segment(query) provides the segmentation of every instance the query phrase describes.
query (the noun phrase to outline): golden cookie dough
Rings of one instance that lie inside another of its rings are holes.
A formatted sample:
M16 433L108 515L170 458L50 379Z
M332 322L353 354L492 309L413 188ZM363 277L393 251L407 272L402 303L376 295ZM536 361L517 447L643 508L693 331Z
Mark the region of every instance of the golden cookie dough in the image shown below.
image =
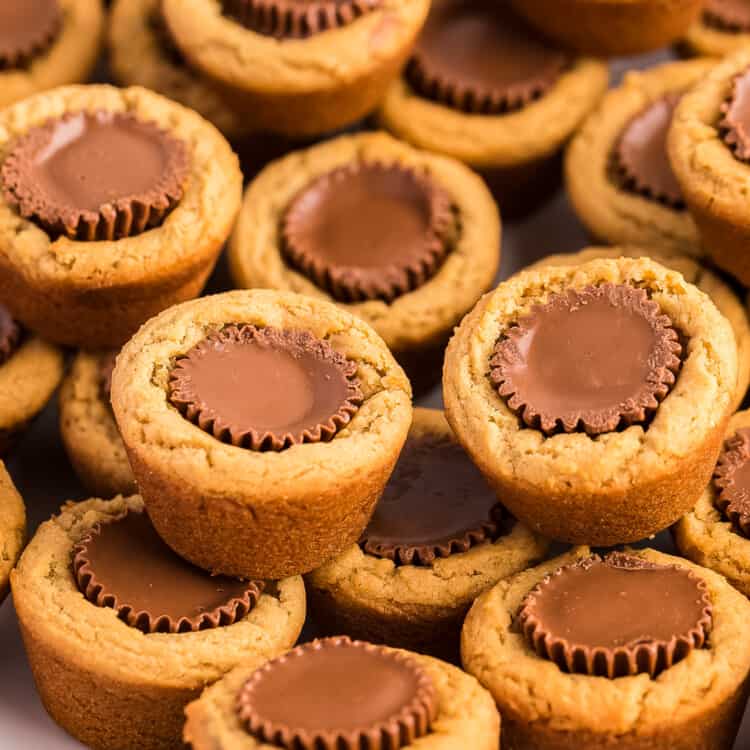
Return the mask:
M134 494L137 489L124 446L113 415L109 401L105 397L102 382L103 361L109 357L108 353L79 352L74 359L69 371L62 384L58 398L60 434L68 456L81 482L93 496L107 498L119 494Z
M392 470L407 435L412 416L410 383L380 338L369 325L331 303L287 292L257 290L230 292L196 300L168 309L145 324L120 352L112 381L112 407L139 487L158 533L182 556L211 571L255 578L277 578L311 570L347 548L359 537ZM352 418L329 442L303 443L278 451L256 451L221 442L182 416L166 397L171 364L217 328L234 323L306 330L354 363L364 400Z
M67 84L81 83L87 80L95 66L100 52L105 20L101 0L58 0L63 18L61 29L52 45L34 58L26 67L0 70L0 109L42 91Z
M408 374L417 393L433 386L439 377L445 346L453 329L475 302L493 283L500 258L500 221L493 199L479 177L454 160L412 148L383 133L364 133L339 138L291 154L267 167L248 187L238 221L230 242L229 259L233 280L238 287L289 290L331 302L336 302L329 293L286 263L282 251L279 227L286 208L298 192L315 179L335 168L358 161L398 164L423 170L448 192L455 207L459 232L453 248L438 272L424 284L388 303L381 300L335 304L368 322L383 339Z
M501 583L480 597L469 612L462 634L462 655L464 667L492 693L503 716L503 747L519 750L572 750L616 747L620 750L694 750L698 748L732 748L745 705L750 667L750 642L747 637L750 614L750 603L717 574L673 556L649 549L628 551L653 563L678 565L689 569L705 581L712 601L713 627L707 648L697 649L653 680L645 673L613 679L564 672L553 662L538 656L514 625L515 614L525 595L549 573L590 553L584 546Z
M282 39L254 32L222 14L220 3L215 0L164 0L164 16L176 43L191 65L212 79L253 128L292 135L313 135L338 129L356 121L374 109L405 62L428 12L429 0L387 0L346 25L301 39Z
M487 588L543 559L548 549L548 542L514 521L511 528L493 542L476 545L465 552L457 552L426 565L400 564L367 553L356 544L308 575L306 581L311 611L315 612L316 624L323 626L326 633L345 633L353 637L454 659L458 652L459 633L465 615L474 599ZM451 442L455 440L441 411L417 408L414 413L414 419L407 443L425 440Z
M98 522L144 508L138 495L106 501L96 499L64 505L59 515L41 525L11 576L13 598L28 659L43 703L54 720L86 745L106 750L118 748L171 749L178 746L184 720L183 708L206 687L245 660L272 658L294 645L305 620L304 586L300 577L288 578L268 588L245 618L231 625L185 633L145 633L119 619L114 608L95 606L80 591L71 570L72 547Z
M680 37L696 19L702 8L704 0L511 0L514 8L547 35L566 45L590 54L609 56L631 55L650 51L666 46Z
M114 77L124 85L136 85L151 89L194 110L211 122L230 139L241 137L249 132L246 119L231 108L229 100L222 98L210 81L187 65L169 37L160 14L161 0L115 0L109 15L108 30L110 55L109 60Z
M611 244L638 244L693 256L703 255L697 229L687 210L674 208L624 187L621 180L613 174L612 155L621 135L631 120L650 105L668 94L684 92L708 72L713 64L708 59L668 63L643 71L629 71L620 86L609 91L572 140L566 152L565 175L567 192L575 211L593 237Z
M741 49L750 47L750 33L719 28L707 22L705 13L693 23L679 43L679 50L688 54L722 58Z
M500 737L500 718L491 697L473 677L442 661L416 653L408 653L432 680L437 692L438 712L430 733L409 744L402 746L401 750L456 750L460 748L475 750L498 750ZM261 663L257 660L232 671L223 679L204 692L200 699L190 704L186 710L187 720L184 731L184 740L195 750L272 750L276 747L258 740L248 733L238 719L235 707L236 696L246 681Z
M462 323L447 348L443 384L446 415L458 439L512 513L532 529L558 540L606 546L638 540L667 527L691 507L704 489L717 459L737 384L736 345L731 327L706 295L677 274L648 259L597 259L579 266L546 268L521 272L484 297ZM584 432L564 433L546 437L541 431L524 427L493 386L488 374L490 356L501 333L551 294L608 282L645 287L684 338L683 361L676 383L659 406L647 429L639 425L593 437Z
M4 197L0 197L0 297L22 323L54 342L88 349L118 347L146 320L166 307L199 294L233 225L241 201L242 178L235 155L217 130L195 113L143 88L119 89L104 85L62 87L27 99L0 112L0 164L6 158L16 139L32 128L64 113L102 109L113 112L131 112L146 121L154 121L188 144L191 162L190 171L182 199L159 227L121 240L96 242L73 241L63 236L55 239L34 222L23 219Z
M26 536L26 515L24 502L14 485L2 461L0 461L0 605L5 598L9 589L9 582L11 571L21 553Z
M683 97L674 114L668 140L670 160L688 206L698 228L706 252L716 265L732 274L745 285L750 284L750 254L746 251L750 240L750 216L747 211L746 183L750 175L750 165L736 159L731 149L724 143L719 130L719 122L722 118L721 107L730 96L734 77L750 67L750 49L745 49L724 60L715 67L691 90Z
M737 346L738 375L736 393L730 408L732 412L738 409L744 400L750 386L750 321L747 308L742 304L734 290L718 276L695 259L676 253L666 252L661 248L621 246L619 247L589 247L577 253L548 256L529 266L525 270L538 269L550 266L574 266L599 258L608 258L615 259L621 257L633 258L648 257L667 268L681 273L685 280L707 294L718 310L727 320L733 329Z
M733 530L732 525L715 506L717 492L713 482L709 482L694 508L679 520L673 528L673 534L680 553L696 563L709 568L726 577L729 582L746 596L750 596L750 540ZM745 410L734 414L729 422L726 433L727 438L731 437L738 429L750 427L750 411Z

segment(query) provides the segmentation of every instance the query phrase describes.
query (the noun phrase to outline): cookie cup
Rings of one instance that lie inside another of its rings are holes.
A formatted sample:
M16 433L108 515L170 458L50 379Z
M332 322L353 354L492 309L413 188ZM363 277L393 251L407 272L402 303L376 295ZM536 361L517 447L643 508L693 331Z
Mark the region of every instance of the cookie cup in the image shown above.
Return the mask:
M746 251L750 240L750 219L746 210L745 184L750 176L750 165L739 161L722 139L718 124L722 117L721 106L730 97L733 78L750 66L750 50L745 49L719 63L691 90L683 97L675 112L668 138L669 157L688 206L700 233L705 251L716 265L734 276L745 285L750 284L750 254Z
M713 482L709 482L694 508L679 520L672 529L675 542L681 554L698 564L711 569L724 576L731 584L745 595L750 597L750 541L742 535L734 531L732 525L715 506L717 492ZM735 413L729 421L726 437L731 437L737 430L750 427L750 410Z
M612 156L622 133L634 117L667 94L682 93L702 78L714 64L706 59L668 63L645 71L632 71L627 73L621 85L607 93L595 111L588 117L567 148L565 159L565 178L567 193L577 215L595 239L611 244L637 244L697 257L703 254L697 229L688 211L674 208L625 188L613 173Z
M739 50L750 46L750 33L729 31L718 28L706 23L704 18L699 18L689 28L683 38L679 41L678 48L681 53L689 55L722 58Z
M119 619L114 608L94 606L80 592L71 569L72 547L97 523L144 507L139 495L105 501L95 499L63 506L61 513L41 525L11 576L13 598L28 659L41 699L52 718L73 736L92 748L173 748L179 745L186 704L198 697L204 688L247 659L268 659L288 649L297 639L305 618L305 596L301 578L290 578L269 586L247 616L233 625L186 633L144 633Z
M491 697L473 677L446 663L424 655L409 652L407 656L426 672L436 689L438 708L437 715L431 726L431 732L412 743L401 746L401 750L454 750L460 746L480 750L497 750L500 736L500 718ZM272 746L256 739L247 732L237 716L236 701L239 691L261 662L257 661L239 667L203 693L200 699L190 704L186 710L187 720L184 731L184 740L195 750L265 750Z
M238 287L274 289L297 292L335 304L369 323L384 340L411 380L415 392L422 392L433 386L439 378L445 347L453 329L481 295L491 287L498 268L500 253L500 222L494 201L479 177L455 160L415 149L383 133L368 133L338 138L302 151L295 152L268 166L248 187L238 221L230 242L229 259L233 280ZM436 274L416 289L399 296L390 303L378 300L350 303L337 302L329 293L287 263L283 253L280 227L286 209L296 195L317 178L336 168L356 162L397 164L424 172L448 193L453 204L458 231L453 247Z
M209 571L254 578L277 578L310 570L355 543L367 523L406 438L412 414L410 384L379 336L365 323L331 304L292 293L259 290L236 291L192 301L167 310L147 323L120 352L112 381L112 405L134 474L153 523L165 541L182 556ZM309 331L355 363L364 401L347 425L329 442L305 443L277 451L260 452L225 444L183 417L166 397L169 373L175 358L184 354L210 332L230 322Z
M579 58L559 78L548 93L515 112L494 115L470 114L420 96L402 76L388 90L378 112L378 120L384 128L412 145L462 161L483 175L498 200L503 217L519 217L529 212L554 191L559 183L559 151L596 105L607 88L609 76L606 64L595 59Z
M513 7L544 34L568 46L588 53L607 57L638 54L664 47L682 36L697 18L703 6L703 0L561 0L511 0Z
M462 323L447 348L443 385L446 415L458 439L512 514L536 532L561 541L606 546L642 539L670 525L694 505L712 474L737 384L736 346L732 329L707 296L679 275L648 259L598 259L579 266L557 267L521 272L484 297ZM683 337L683 362L676 382L645 429L641 424L593 437L581 432L545 436L541 431L523 426L494 388L488 376L489 362L494 346L506 327L529 312L534 303L543 303L550 294L608 282L645 288Z
M685 567L705 581L713 607L713 626L707 648L692 650L687 657L652 679L646 673L614 679L562 672L555 663L539 656L514 626L515 616L525 595L545 577L560 567L591 554L585 546L504 581L480 597L469 612L462 633L462 658L465 669L476 676L494 697L503 716L503 748L518 750L565 750L616 747L620 750L694 750L698 748L722 749L732 747L744 711L750 667L750 645L746 639L750 603L717 574L682 559L649 549L629 551L650 562Z
M313 135L333 131L356 121L375 108L404 64L426 17L429 6L428 0L383 0L380 5L346 25L301 39L282 39L254 32L222 14L220 4L214 0L164 0L163 11L169 28L178 46L191 64L211 79L253 129L293 135Z
M5 598L9 589L10 573L21 553L26 536L26 516L24 503L4 465L0 461L0 605Z
M27 99L0 112L0 163L7 157L16 139L32 128L68 112L90 111L129 112L146 121L154 121L188 145L191 166L182 199L160 226L135 236L113 241L87 242L53 237L32 221L21 218L16 209L0 196L0 296L18 320L56 343L88 349L118 347L146 320L166 307L199 294L232 227L240 203L242 178L236 157L220 133L197 114L150 91L136 87L124 89L103 85L62 87Z
M120 494L126 495L136 493L137 489L124 446L110 406L102 391L102 361L106 354L79 352L74 359L61 387L58 397L59 424L62 441L69 459L82 484L93 496L107 498Z
M738 370L737 387L730 408L731 413L737 410L743 401L750 385L750 320L747 307L742 303L733 289L719 276L695 259L681 254L664 251L661 247L650 247L620 246L618 247L589 247L577 253L553 255L548 256L529 266L525 270L540 269L551 266L571 266L580 265L596 259L616 259L620 257L633 258L647 257L668 269L679 272L687 282L695 286L709 297L719 311L729 323L733 330L737 347L737 360Z

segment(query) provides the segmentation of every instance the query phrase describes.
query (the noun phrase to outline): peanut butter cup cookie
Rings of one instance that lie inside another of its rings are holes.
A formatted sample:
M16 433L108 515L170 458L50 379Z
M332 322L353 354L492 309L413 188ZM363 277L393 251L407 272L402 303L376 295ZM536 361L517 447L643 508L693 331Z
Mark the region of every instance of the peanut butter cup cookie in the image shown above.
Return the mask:
M597 259L582 265L546 268L521 272L484 297L464 320L447 349L443 383L447 418L457 437L511 513L534 530L562 541L608 545L638 540L668 526L694 505L709 479L717 457L737 383L736 345L730 325L705 294L676 273L646 258Z
M724 448L719 458L714 476L692 510L685 515L672 529L676 543L681 553L690 559L723 575L738 589L750 597L750 411L743 411L736 414L730 419Z
M8 593L10 574L21 552L26 536L26 516L24 502L15 487L2 461L0 461L0 604Z
M28 658L43 703L54 720L90 748L137 748L160 750L179 746L186 704L199 696L202 689L242 662L270 658L290 648L299 636L305 616L304 585L299 577L264 583L212 576L179 558L158 536L144 511L140 496L66 504L59 515L41 525L11 576L13 597Z
M289 155L269 166L249 185L229 252L232 275L237 286L290 290L335 303L368 322L381 335L411 379L415 392L423 392L439 379L445 345L454 327L495 279L500 253L500 226L496 205L480 179L460 163L415 149L379 132L342 137Z
M264 664L248 664L237 668L188 706L184 738L194 750L257 750L274 746L291 750L381 748L392 750L451 750L459 747L480 750L498 750L501 723L491 697L473 678L450 665L430 657L338 637L310 642Z
M732 274L745 285L750 284L750 254L747 249L750 241L750 221L746 209L745 183L750 174L750 50L743 50L720 63L691 90L684 95L675 112L668 139L669 157L684 197L699 230L704 248L716 265Z
M511 0L512 6L546 35L560 43L588 54L607 56L616 56L637 54L664 47L682 36L700 14L705 0Z
M0 303L0 455L4 454L13 444L16 438L36 415L43 409L62 379L64 370L64 357L59 349L24 330L20 323L14 319L6 307Z
M405 441L412 415L409 382L381 339L367 324L329 303L290 293L257 290L237 291L196 300L167 310L144 325L119 354L112 381L112 405L138 485L159 534L181 555L210 571L259 578L276 578L313 569L356 542L367 523Z
M620 750L694 750L698 748L732 748L747 698L750 649L747 640L750 603L716 573L678 558L648 549L613 553L603 558L582 547L499 584L479 598L467 616L462 635L463 666L491 692L503 717L503 748L518 750L557 750L616 747Z
M95 65L100 49L104 23L104 13L100 0L4 0L0 5L0 109L41 91L63 85L83 82L88 78Z
M218 0L163 0L163 12L170 35L191 65L209 77L252 129L295 135L312 135L332 131L354 122L375 108L405 62L427 14L429 0Z
M328 633L345 633L358 638L455 659L458 653L460 629L465 615L474 599L497 581L523 570L544 557L548 544L513 519L503 507L492 490L455 440L441 411L416 408L411 430L394 472L359 543L308 575L306 584L316 624Z
M631 243L694 256L702 255L697 228L687 210L667 155L666 140L673 112L684 92L706 75L714 63L704 60L669 63L643 71L629 72L620 86L608 92L598 107L587 119L566 151L565 173L567 192L576 212L593 237L611 244Z
M79 352L73 361L69 371L62 384L58 398L58 406L61 437L71 463L82 483L94 496L107 498L119 494L131 494L137 491L136 485L123 443L113 415L110 403L111 377L115 362L116 353L112 351L95 353Z
M530 210L555 189L559 180L558 152L606 90L609 77L605 63L574 56L542 39L511 12L505 3L461 0L435 0L404 76L391 86L378 114L385 128L414 145L461 160L481 172L495 192L504 216L517 216Z
M746 0L706 0L702 14L689 29L680 43L680 48L690 53L721 58L744 47L750 46L750 2Z
M647 257L669 269L681 273L685 280L694 285L708 296L733 329L737 346L738 375L735 395L730 408L732 412L738 409L744 400L750 385L750 322L747 309L733 289L722 279L696 260L681 254L664 252L646 247L620 246L622 247L589 247L577 253L548 256L528 267L528 269L540 269L550 266L573 266L582 264L598 258L616 259L620 257L634 258Z
M217 130L195 113L144 89L117 89L107 86L62 87L25 100L0 112L0 296L20 321L54 342L90 349L119 346L148 318L172 304L199 294L235 219L241 196L241 176L235 155Z

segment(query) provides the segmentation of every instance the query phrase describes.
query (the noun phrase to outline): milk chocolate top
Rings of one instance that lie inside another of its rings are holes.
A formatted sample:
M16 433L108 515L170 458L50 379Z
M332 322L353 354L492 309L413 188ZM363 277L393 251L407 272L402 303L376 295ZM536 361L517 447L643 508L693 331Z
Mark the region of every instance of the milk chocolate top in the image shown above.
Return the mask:
M448 234L453 222L450 199L446 192L427 175L397 164L355 163L334 170L314 180L293 199L282 219L283 251L289 263L338 300L347 302L380 299L388 301L421 285L435 273L449 251Z
M630 554L615 552L603 559L595 556L559 569L546 578L527 595L518 614L518 623L528 642L542 657L553 661L564 671L615 678L645 672L653 677L685 657L693 650L704 646L712 625L711 603L705 582L686 568L652 563Z
M716 506L733 525L737 531L745 537L750 538L750 428L741 428L725 444L717 464L714 479L717 494L715 502Z
M25 218L32 219L52 235L63 234L77 240L110 240L135 235L160 224L181 198L189 169L189 156L186 144L152 123L140 120L131 113L99 111L70 113L32 129L18 140L3 164L1 173L4 197Z
M417 662L402 653L343 637L336 637L312 642L299 647L259 668L241 689L237 701L238 714L247 731L261 741L293 750L318 750L325 747L340 750L398 750L428 733L437 711L437 697L430 679Z
M8 310L4 305L0 304L0 366L8 361L17 349L20 343L22 332L20 325L13 318Z
M326 342L305 331L243 325L226 325L222 330L211 333L176 362L169 377L169 400L185 417L219 440L256 451L269 450L279 451L296 444L331 440L342 427L349 422L363 400L356 376L356 365L338 353Z
M750 33L750 0L707 0L703 15L704 22L708 25L726 31L738 33Z
M674 111L680 99L680 94L670 93L653 102L633 118L622 133L615 149L615 159L617 168L626 187L633 191L674 208L684 208L682 194L667 155L666 140Z
M408 440L360 543L366 553L405 564L431 564L436 558L462 552L480 543L497 538L505 529L508 518L494 493L460 446L450 440L425 437Z
M131 511L122 517L98 525L77 544L73 551L73 568L79 588L89 601L99 606L113 608L126 623L147 633L163 632L178 633L229 625L245 617L255 604L262 590L262 584L220 576L215 576L185 561L177 555L161 540L146 514Z
M45 52L57 37L62 26L63 16L58 0L1 0L0 5L0 70L4 70L24 67L33 61L35 57Z
M725 143L732 151L737 159L744 162L750 162L750 68L734 77L731 98L723 104L721 109L723 116L719 128Z
M471 113L498 114L520 109L552 88L570 61L569 55L540 37L501 2L490 0L435 0L407 68L407 79L420 95L437 100L451 107Z
M584 431L592 435L610 432L627 425L644 423L652 416L675 382L682 348L670 320L648 296L645 290L630 286L605 283L549 296L546 302L533 307L530 314L507 328L496 345L490 364L490 377L499 394L526 425L550 435L559 432Z

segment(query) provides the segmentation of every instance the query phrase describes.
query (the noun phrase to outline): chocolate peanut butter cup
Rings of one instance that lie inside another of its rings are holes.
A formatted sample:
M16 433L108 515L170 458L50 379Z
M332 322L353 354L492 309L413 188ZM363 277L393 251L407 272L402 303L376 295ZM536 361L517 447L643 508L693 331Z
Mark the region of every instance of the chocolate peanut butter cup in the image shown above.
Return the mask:
M740 428L725 444L724 449L719 459L714 477L714 484L718 492L714 504L743 536L750 538L750 428Z
M142 121L130 113L98 111L70 113L32 129L19 139L2 165L1 176L4 196L25 218L33 220L49 233L79 240L112 240L139 234L160 224L181 199L189 168L189 156L186 144L151 122Z
M721 106L723 117L720 123L720 129L724 142L732 151L738 160L746 162L750 161L750 68L734 76L731 98Z
M148 633L164 632L179 633L231 625L246 616L254 606L262 592L263 584L220 576L214 576L180 558L159 537L146 514L131 511L117 519L96 526L74 547L72 566L80 590L89 601L101 607L110 607L129 625Z
M405 654L344 637L337 637L310 642L295 649L256 670L242 688L237 698L238 714L247 731L260 740L292 750L397 750L428 734L437 713L437 694L431 679L417 662Z
M296 195L285 212L282 222L283 252L288 262L341 302L353 302L374 299L389 301L422 285L435 274L451 248L450 236L455 224L449 195L426 174L394 163L389 165L374 162L353 164L338 168L316 179Z
M4 70L24 67L38 55L47 50L57 37L62 26L63 14L58 0L4 0L0 5L0 70Z
M692 650L704 647L712 627L712 607L706 583L689 569L674 565L657 564L626 553L615 552L602 559L595 555L559 569L541 581L525 598L518 613L517 622L529 645L542 657L556 663L562 671L613 678L644 673L654 677L687 656Z
M703 22L707 25L725 31L737 33L750 33L750 2L746 0L708 0L703 12Z
M614 152L615 167L621 180L627 189L677 209L684 208L681 190L672 170L667 154L666 141L673 114L681 95L674 93L670 93L658 99L635 116L628 124L621 135Z
M221 441L256 451L280 451L293 445L331 440L342 427L348 424L362 402L362 396L356 376L356 365L338 353L326 342L305 331L243 325L228 325L219 331L210 334L175 363L169 380L169 400L186 418Z
M222 7L225 14L252 31L282 39L297 39L306 38L325 31L345 26L381 5L381 0L222 0Z
M526 425L550 435L560 432L584 431L591 435L607 433L629 425L645 423L670 391L680 367L682 346L669 318L661 313L658 304L650 299L646 291L626 284L603 284L551 295L545 304L535 305L530 314L504 330L490 359L490 377L499 394Z
M465 552L478 544L498 538L506 528L508 516L479 471L460 447L452 442L422 441L414 440L407 443L391 478L359 545L366 553L407 565L429 565L437 558L446 558L452 554Z
M8 310L4 305L0 304L0 365L4 364L13 354L16 350L20 342L22 333L20 326L13 318Z
M407 68L407 79L421 95L469 113L498 114L520 109L549 90L570 62L569 55L540 37L500 2L459 0L439 0L432 7Z

